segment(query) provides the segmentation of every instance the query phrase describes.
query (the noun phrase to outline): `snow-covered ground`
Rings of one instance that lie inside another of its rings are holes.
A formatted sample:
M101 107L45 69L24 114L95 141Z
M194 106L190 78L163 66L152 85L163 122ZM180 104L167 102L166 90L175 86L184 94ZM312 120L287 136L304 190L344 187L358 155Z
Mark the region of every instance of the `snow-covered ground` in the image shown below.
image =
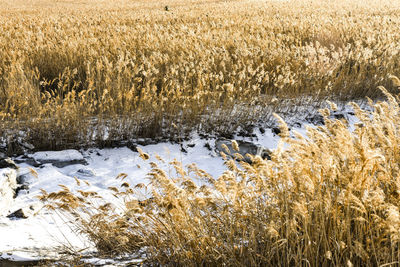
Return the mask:
M42 152L27 156L43 163L34 167L25 162L20 163L19 173L27 184L29 184L29 189L20 191L9 211L13 212L21 208L33 212L27 219L12 219L0 216L0 259L23 260L29 260L41 258L56 258L58 254L66 246L74 246L76 250L85 249L92 250L91 244L81 236L75 234L71 225L55 213L41 208L41 203L36 197L41 194L41 189L45 189L48 193L60 190L59 185L65 185L73 191L79 189L74 177L84 180L90 183L89 189L98 193L106 198L110 195L107 187L120 185L121 181L115 179L121 172L128 175L125 180L132 185L139 183L146 183L146 175L151 169L149 161L145 161L135 152L126 147L108 149L91 149L80 151L67 150L60 152ZM162 143L138 147L148 154L156 161L154 156L158 155L166 161L158 165L167 171L171 168L166 163L175 159L181 162L184 166L193 163L215 177L219 176L225 169L222 158L213 149L215 145L215 139L203 139L196 136L191 139L180 144ZM236 140L245 140L269 149L275 149L280 138L270 129L260 130L256 128L255 133L257 137L249 138L237 137ZM48 163L52 160L69 160L74 164L68 165ZM305 135L304 123L293 129ZM354 121L354 117L349 117L350 121Z
M90 190L95 191L107 198L108 187L120 185L120 180L114 179L121 173L128 174L126 181L133 185L139 183L146 183L146 175L150 170L149 161L145 161L140 157L138 152L134 152L126 147L109 149L91 149L81 152L82 156L86 159L88 165L76 164L61 167L57 167L50 163L46 163L37 168L25 163L21 163L19 172L23 174L29 184L29 190L20 192L11 209L12 212L21 208L28 208L35 205L34 210L39 209L38 213L25 219L12 219L5 217L0 217L0 257L21 260L33 259L43 257L54 257L59 250L65 245L73 244L77 249L90 248L90 244L80 237L75 235L70 227L61 217L56 214L40 208L41 202L35 197L41 194L40 188L50 192L59 191L59 185L65 185L73 191L78 187L73 177L88 181L90 185ZM204 144L209 143L213 148L215 140L207 140L195 138L181 145L188 152L182 152L180 144L160 143L155 145L139 146L142 150L152 156L158 155L164 159L165 163L159 163L160 168L169 169L167 161L178 160L184 165L195 163L202 169L215 176L220 175L224 169L222 158L214 151L210 151ZM278 138L269 128L259 140L254 142L269 148L275 148ZM51 152L36 154L31 157L41 160L46 154L51 158L63 159L63 157L70 159L71 152L74 157L79 157L77 151L73 152L69 150L55 155ZM30 173L30 167L37 172L37 177Z

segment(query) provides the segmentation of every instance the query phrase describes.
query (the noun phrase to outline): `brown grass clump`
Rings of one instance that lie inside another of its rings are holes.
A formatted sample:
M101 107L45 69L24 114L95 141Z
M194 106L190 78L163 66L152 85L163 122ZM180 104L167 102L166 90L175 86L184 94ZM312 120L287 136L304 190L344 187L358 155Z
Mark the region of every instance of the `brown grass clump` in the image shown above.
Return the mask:
M354 111L360 121L351 130L345 120L329 120L330 109L321 110L327 125L307 128L307 138L295 133L293 138L288 134L286 125L281 121L282 138L270 161L254 156L252 164L242 162L238 164L232 159L226 159L226 171L216 179L193 165L185 167L175 160L170 163L175 172L167 172L159 168L156 162L152 162L153 169L149 174L150 186L141 185L131 186L123 181L120 188L110 188L121 205L107 203L94 193L82 191L74 195L66 188L57 193L44 194L43 200L50 201L51 207L63 210L74 219L78 230L94 242L100 254L114 255L144 251L149 264L188 266L214 265L237 266L330 266L379 266L385 264L400 264L400 182L399 178L400 158L400 98L390 95L385 89L380 88L387 97L386 102L370 103L372 111L363 110L353 103ZM143 200L144 187L147 191L147 199ZM146 161L149 155L141 155Z
M212 0L132 1L51 1L47 0L13 1L0 0L0 137L9 143L19 137L31 143L38 149L57 149L74 146L92 145L140 137L173 137L186 134L192 130L220 133L230 133L240 126L244 128L270 116L271 108L278 111L287 109L285 101L293 98L319 100L327 97L349 99L379 96L376 85L382 84L390 91L391 85L384 82L388 74L400 75L399 60L400 33L399 0L339 1L326 1L292 0L289 5L286 1L216 1Z

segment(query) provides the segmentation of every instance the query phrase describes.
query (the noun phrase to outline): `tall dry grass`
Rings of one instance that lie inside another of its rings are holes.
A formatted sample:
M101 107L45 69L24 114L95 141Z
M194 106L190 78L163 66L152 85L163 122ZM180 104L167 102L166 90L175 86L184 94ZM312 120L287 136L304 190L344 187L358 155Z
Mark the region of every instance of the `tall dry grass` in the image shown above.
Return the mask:
M315 103L324 98L349 99L379 96L376 85L383 84L389 91L394 88L384 80L388 74L400 75L399 60L399 1L289 1L204 1L49 1L45 0L23 1L2 1L0 3L0 135L8 144L17 137L31 143L39 149L54 149L142 137L168 137L183 136L192 130L221 134L233 132L240 126L245 128L271 117L271 110L278 112L286 108L285 99L312 99Z
M394 266L400 263L400 182L399 178L400 158L400 98L392 96L382 86L381 91L387 96L387 101L371 103L371 111L362 110L357 104L351 104L359 120L352 129L345 120L329 120L330 109L320 110L326 121L326 126L307 127L307 137L295 133L291 137L283 120L277 117L281 124L281 141L269 160L254 157L252 165L226 158L226 170L220 177L215 178L193 165L184 167L176 160L169 162L174 171L164 170L158 167L157 160L151 163L154 169L148 174L149 184L132 186L123 181L120 188L109 188L117 200L111 204L93 192L83 190L75 193L64 187L60 192L42 194L42 199L48 203L50 208L62 212L74 222L77 231L86 236L95 244L101 255L117 255L144 252L149 265L194 266L369 266ZM149 156L140 151L142 159L149 160ZM144 188L150 197L143 200ZM400 88L400 80L393 78ZM335 104L331 103L331 110L336 109ZM116 179L124 179L124 174Z

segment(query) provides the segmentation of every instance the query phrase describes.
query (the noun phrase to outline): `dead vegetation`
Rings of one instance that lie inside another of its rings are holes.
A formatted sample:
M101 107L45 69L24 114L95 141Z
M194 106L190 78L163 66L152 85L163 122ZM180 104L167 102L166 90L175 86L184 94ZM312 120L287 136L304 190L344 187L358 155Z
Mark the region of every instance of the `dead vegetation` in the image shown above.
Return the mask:
M319 112L325 117L326 125L307 128L307 138L299 134L290 137L286 124L279 118L281 125L281 142L268 161L255 156L253 164L226 159L226 171L218 178L213 177L193 165L184 167L176 160L170 162L173 172L159 168L157 162L160 158L151 163L154 169L148 174L149 184L128 185L123 174L116 178L122 180L120 188L109 188L117 201L107 204L97 193L84 190L74 193L64 186L59 193L43 193L42 200L47 202L49 208L61 211L75 223L77 231L91 239L101 255L116 255L145 252L146 262L152 265L193 266L223 265L228 266L368 266L398 265L400 258L400 215L399 211L400 191L399 169L400 165L400 99L391 95L382 86L381 91L387 96L387 101L371 103L372 111L366 111L352 104L359 121L351 130L345 120L329 120L330 110L335 110L335 104L330 103L332 109L324 109ZM149 155L139 151L143 160L152 160ZM399 80L392 76L394 82L400 87ZM233 149L238 149L234 142ZM145 191L147 198L142 198Z
M284 1L103 1L57 1L35 0L31 1L0 1L0 137L9 145L18 138L27 141L39 149L59 149L68 147L100 144L105 141L124 140L141 137L170 137L183 136L192 130L220 133L234 132L239 126L243 128L271 117L271 110L278 112L285 107L284 100L291 98L312 98L317 102L323 99L349 99L379 96L376 85L384 85L391 92L392 86L385 82L388 74L400 75L399 60L400 21L398 13L399 1L290 1L290 6Z

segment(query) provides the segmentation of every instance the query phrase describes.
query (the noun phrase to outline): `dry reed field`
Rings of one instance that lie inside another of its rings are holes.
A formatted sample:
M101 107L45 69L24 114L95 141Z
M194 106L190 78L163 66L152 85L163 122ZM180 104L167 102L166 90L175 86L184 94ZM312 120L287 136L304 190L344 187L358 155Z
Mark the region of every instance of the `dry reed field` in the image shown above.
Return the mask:
M147 189L151 197L141 201L142 195L147 186L143 184L131 185L121 180L121 188L109 187L119 204L106 203L97 193L86 190L83 181L75 180L83 188L74 194L65 186L59 192L49 193L43 192L42 200L48 203L50 209L60 211L75 224L77 232L89 237L102 255L120 255L144 252L148 265L175 266L397 266L400 262L400 182L399 178L400 158L400 98L391 96L385 89L381 88L389 100L375 104L371 102L372 111L365 111L356 104L352 104L359 121L351 131L345 120L329 120L330 109L321 109L321 114L325 117L326 125L315 128L308 126L306 138L300 134L290 137L286 124L278 117L281 123L281 142L268 161L255 156L251 165L245 162L237 163L233 158L226 158L226 171L218 178L211 176L194 165L183 166L176 160L170 162L173 171L160 168L157 163L163 159L152 158L140 151L142 159L151 160L153 168L149 175L150 185ZM233 142L233 148L237 151L237 143ZM400 90L400 80L395 80ZM331 103L331 109L335 110L335 104ZM122 173L117 179L125 179Z
M400 76L399 55L400 32L399 1L258 1L254 0L236 1L179 0L163 1L51 1L47 0L13 1L1 0L0 5L0 133L3 143L8 144L8 153L17 153L16 140L25 140L37 149L56 149L104 144L141 137L183 137L193 130L217 135L231 133L240 127L247 128L272 118L271 113L287 108L286 101L291 99L299 104L307 99L308 103L318 103L324 99L350 99L381 96L376 87L383 84L391 93L394 88L387 81L388 74Z
M214 177L193 164L183 166L177 159L169 161L168 170L159 166L168 160L138 150L140 157L152 166L147 183L129 184L124 173L119 174L120 186L106 189L115 198L113 202L92 191L88 180L74 178L81 190L74 191L62 184L59 192L42 192L40 199L47 209L74 224L74 231L89 239L101 257L143 257L144 265L157 266L400 266L400 79L400 0L337 1L217 0L125 1L121 0L11 1L0 0L0 148L17 155L21 142L39 151L109 145L138 138L165 138L181 140L193 132L224 136L274 120L280 123L280 143L268 159L250 155L251 163L242 161L237 142L232 140L233 151L222 152L226 169L220 177ZM307 126L307 137L290 130L279 114L288 114L299 106L320 107L326 103L331 107L318 110L324 118L323 126ZM366 98L368 110L350 102L359 122L353 125L344 119L332 119L329 114L337 109L334 101L353 101Z

